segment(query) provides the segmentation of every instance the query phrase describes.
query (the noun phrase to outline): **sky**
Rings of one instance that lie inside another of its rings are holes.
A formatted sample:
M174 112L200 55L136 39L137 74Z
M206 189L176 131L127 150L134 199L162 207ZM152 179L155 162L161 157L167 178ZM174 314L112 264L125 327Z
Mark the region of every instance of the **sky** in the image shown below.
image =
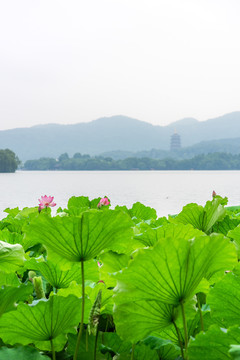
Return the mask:
M166 125L185 117L194 117L201 121L231 112L240 110L240 0L30 0L0 0L0 130L49 123L58 123L62 124L88 122L101 117L121 114L158 125Z

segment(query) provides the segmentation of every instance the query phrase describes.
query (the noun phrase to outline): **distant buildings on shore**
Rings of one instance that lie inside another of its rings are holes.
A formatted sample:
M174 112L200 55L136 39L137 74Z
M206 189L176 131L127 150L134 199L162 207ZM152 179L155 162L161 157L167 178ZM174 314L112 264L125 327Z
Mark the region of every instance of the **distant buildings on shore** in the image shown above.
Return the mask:
M176 132L176 129L174 133L171 137L170 146L170 151L176 151L180 149L181 147L181 139L180 135Z

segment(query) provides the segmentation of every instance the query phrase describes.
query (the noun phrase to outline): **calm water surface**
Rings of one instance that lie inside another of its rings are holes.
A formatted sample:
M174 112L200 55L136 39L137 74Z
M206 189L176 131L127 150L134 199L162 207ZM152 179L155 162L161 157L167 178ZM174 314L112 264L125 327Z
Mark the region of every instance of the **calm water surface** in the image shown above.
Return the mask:
M42 195L52 195L58 207L66 207L69 197L82 195L87 196L91 199L95 197L107 195L111 200L112 206L118 205L124 205L130 206L135 202L139 201L156 209L159 216L178 213L184 205L190 202L196 202L202 205L211 198L212 191L215 190L218 195L229 197L229 205L236 205L240 204L240 171L104 171L61 171L57 172L51 171L42 172L38 171L19 171L14 174L0 174L0 187L1 191L0 204L0 218L5 216L4 209L8 207L12 208L18 206L20 209L27 206L34 206L38 205L38 198Z

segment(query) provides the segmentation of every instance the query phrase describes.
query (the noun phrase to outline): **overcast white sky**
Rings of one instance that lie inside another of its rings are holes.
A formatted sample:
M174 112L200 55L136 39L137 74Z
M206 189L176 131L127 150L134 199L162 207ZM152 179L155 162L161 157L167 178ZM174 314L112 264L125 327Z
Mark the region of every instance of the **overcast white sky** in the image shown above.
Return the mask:
M73 123L90 121L103 116L122 114L155 124L165 125L184 117L193 117L203 120L240 110L240 0L40 0L0 0L0 129L28 126L52 122L59 123Z

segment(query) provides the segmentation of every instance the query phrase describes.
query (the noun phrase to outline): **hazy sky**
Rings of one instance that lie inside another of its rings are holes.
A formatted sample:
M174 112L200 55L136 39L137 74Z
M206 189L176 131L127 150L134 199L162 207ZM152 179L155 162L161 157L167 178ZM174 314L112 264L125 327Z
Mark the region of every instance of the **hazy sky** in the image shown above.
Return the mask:
M0 129L28 126L52 122L59 123L72 123L90 121L100 117L121 114L160 125L165 125L184 117L195 117L201 121L240 109L240 0L234 0L40 0L0 0Z

